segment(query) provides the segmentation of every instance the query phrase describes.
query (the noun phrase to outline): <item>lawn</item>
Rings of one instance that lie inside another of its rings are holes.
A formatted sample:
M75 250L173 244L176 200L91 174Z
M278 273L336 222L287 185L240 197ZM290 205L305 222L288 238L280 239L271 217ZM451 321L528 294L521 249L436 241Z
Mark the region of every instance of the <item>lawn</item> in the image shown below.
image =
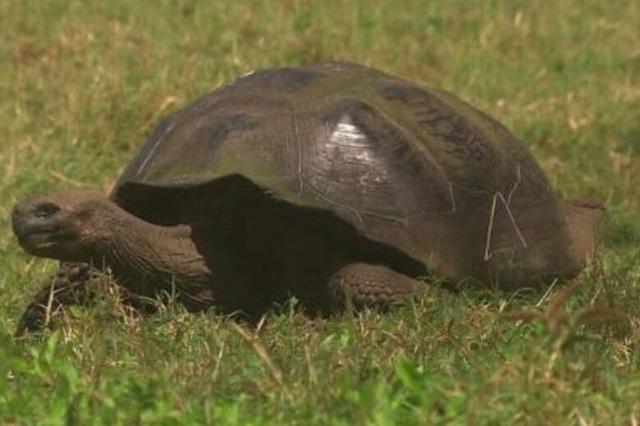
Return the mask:
M131 1L0 0L0 343L0 424L242 424L535 424L637 424L640 420L640 92L640 3L626 0L486 1L369 0ZM244 72L263 67L301 64L326 60L346 60L364 63L430 86L449 90L502 121L529 147L562 197L601 199L609 207L598 258L571 286L553 285L548 292L522 296L479 290L452 293L433 285L415 302L386 314L371 312L313 321L295 310L270 314L259 329L248 329L216 314L189 314L170 302L158 314L145 318L131 317L119 307L112 288L106 287L95 309L71 309L57 321L57 330L18 341L11 338L22 309L57 264L23 254L12 235L9 218L13 203L31 194L57 189L92 187L107 190L159 117Z

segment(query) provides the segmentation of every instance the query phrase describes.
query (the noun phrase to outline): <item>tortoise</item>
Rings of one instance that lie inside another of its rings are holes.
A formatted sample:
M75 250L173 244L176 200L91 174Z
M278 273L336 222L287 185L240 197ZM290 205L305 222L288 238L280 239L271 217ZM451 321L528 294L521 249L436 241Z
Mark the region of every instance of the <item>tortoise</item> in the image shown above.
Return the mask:
M308 313L331 313L348 307L389 306L421 292L425 278L451 283L475 282L507 290L534 287L577 274L593 254L603 208L598 202L558 200L541 168L519 140L497 121L447 92L427 88L362 65L332 62L299 67L287 67L253 72L215 90L160 121L118 180L108 198L94 192L72 191L39 196L15 205L12 215L13 230L22 248L32 255L62 260L60 271L39 294L21 319L20 331L42 327L44 300L60 305L82 301L77 292L87 287L89 265L109 267L115 280L133 295L152 296L171 289L190 312L212 308L254 316L294 296Z

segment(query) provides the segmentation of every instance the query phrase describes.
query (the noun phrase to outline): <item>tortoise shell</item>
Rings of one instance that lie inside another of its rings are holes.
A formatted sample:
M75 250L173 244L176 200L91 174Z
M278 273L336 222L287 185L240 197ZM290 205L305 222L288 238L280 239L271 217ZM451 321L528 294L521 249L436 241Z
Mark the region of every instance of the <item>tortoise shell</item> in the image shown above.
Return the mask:
M582 253L577 253L564 203L558 200L540 167L526 149L503 125L447 92L427 88L367 67L348 63L326 63L296 68L280 68L253 72L211 92L162 120L120 177L111 197L126 209L150 221L165 223L217 219L196 205L171 196L187 188L201 199L217 197L205 187L230 188L239 179L266 197L298 208L300 217L321 210L332 217L321 225L342 232L353 232L370 241L396 250L438 276L457 281L472 278L516 288L537 278L571 275L581 266ZM219 196L221 200L233 199L238 189ZM252 209L251 205L244 204L236 209Z

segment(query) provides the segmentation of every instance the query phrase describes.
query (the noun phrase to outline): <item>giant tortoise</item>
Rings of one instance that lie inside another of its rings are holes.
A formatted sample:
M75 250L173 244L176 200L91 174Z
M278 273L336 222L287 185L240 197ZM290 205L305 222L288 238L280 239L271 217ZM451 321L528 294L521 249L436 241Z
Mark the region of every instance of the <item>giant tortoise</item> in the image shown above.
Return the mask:
M559 201L538 164L523 145L501 124L447 92L427 88L364 66L348 63L325 63L301 67L269 69L250 73L206 95L162 120L120 177L108 198L92 192L72 191L39 196L18 204L13 211L13 228L21 246L32 255L62 260L60 272L25 312L20 329L41 327L45 301L58 305L80 300L67 289L82 289L89 274L86 265L109 268L115 280L133 295L154 296L160 291L173 291L188 310L215 309L255 315L294 296L308 312L327 313L347 307L389 305L421 291L423 279L454 283L475 282L509 290L544 285L552 280L574 276L592 256L602 209L598 202Z

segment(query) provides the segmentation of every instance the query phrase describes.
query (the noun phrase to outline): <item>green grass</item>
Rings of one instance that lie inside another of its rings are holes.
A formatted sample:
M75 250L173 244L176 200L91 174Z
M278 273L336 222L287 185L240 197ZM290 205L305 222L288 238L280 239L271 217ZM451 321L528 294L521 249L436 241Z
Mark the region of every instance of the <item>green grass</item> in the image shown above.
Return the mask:
M353 0L189 1L0 1L0 341L0 423L9 424L519 424L636 424L640 419L640 41L640 3L626 0L486 1ZM609 209L598 262L578 278L578 287L563 304L559 285L548 294L514 298L508 294L471 291L452 294L432 286L418 302L386 315L372 312L314 322L295 312L270 315L260 331L244 331L232 322L213 315L192 315L171 304L159 314L143 319L124 316L108 290L96 308L70 310L56 332L17 342L10 337L24 306L37 287L55 268L54 262L33 259L20 251L10 232L9 214L14 201L33 193L80 186L108 188L159 116L240 74L255 68L336 59L359 61L431 86L448 89L503 121L529 146L561 196L605 199ZM511 319L517 312L534 307L545 313L538 320L528 323Z

